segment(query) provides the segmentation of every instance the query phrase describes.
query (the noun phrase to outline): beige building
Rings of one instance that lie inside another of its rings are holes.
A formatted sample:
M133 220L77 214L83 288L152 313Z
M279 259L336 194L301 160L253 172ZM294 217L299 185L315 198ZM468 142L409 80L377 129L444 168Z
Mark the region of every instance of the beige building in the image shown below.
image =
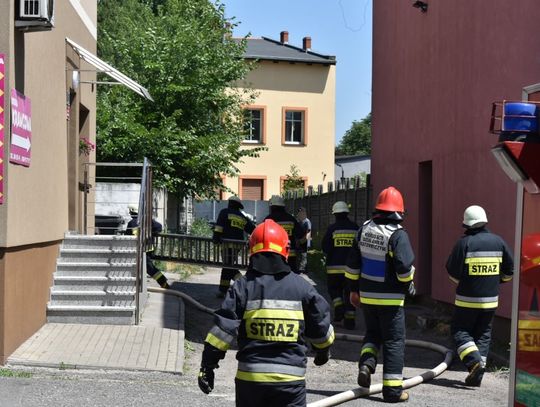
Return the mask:
M118 81L123 83L128 79L95 57L97 32L97 0L15 0L0 1L0 147L0 364L4 363L11 353L46 322L46 308L60 243L67 231L81 232L83 221L81 182L84 163L95 161L94 151L81 149L81 142L95 143L96 96L95 92L96 70L105 70ZM142 94L141 90L131 83L133 90Z
M246 158L244 163L239 164L240 176L236 178L227 178L224 183L242 199L267 200L272 194L281 194L283 181L287 175L291 173L291 166L295 165L306 186L322 184L334 180L335 91L335 67L336 61L334 57L316 53L311 50L311 38L304 37L302 48L289 44L287 32L281 32L279 41L263 37L248 39L245 59L257 61L257 66L239 87L248 87L254 89L257 95L255 102L246 108L246 137L243 148L254 146L265 146L268 150L261 152L259 158Z

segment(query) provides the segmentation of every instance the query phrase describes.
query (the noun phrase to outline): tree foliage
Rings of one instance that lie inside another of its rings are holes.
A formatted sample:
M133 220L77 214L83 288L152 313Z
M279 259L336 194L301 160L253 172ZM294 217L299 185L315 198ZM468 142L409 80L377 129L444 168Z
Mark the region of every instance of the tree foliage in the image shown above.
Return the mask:
M287 174L283 182L283 193L298 191L305 189L305 185L304 180L300 175L300 171L297 166L293 164L290 168L290 174Z
M335 153L336 156L345 155L371 155L371 112L366 117L359 121L353 121L351 128L347 131L336 148Z
M245 150L240 149L242 140L241 106L249 102L251 93L231 88L230 84L245 77L251 66L242 59L246 41L233 40L230 36L234 21L226 21L223 5L206 0L108 0L98 2L98 52L101 57L148 89L154 99L153 103L121 86L98 86L97 147L98 161L127 162L142 162L143 157L148 157L154 166L154 181L179 197L191 195L212 196L217 188L223 188L221 174L233 175L238 172L235 165L247 156L257 156L257 149Z

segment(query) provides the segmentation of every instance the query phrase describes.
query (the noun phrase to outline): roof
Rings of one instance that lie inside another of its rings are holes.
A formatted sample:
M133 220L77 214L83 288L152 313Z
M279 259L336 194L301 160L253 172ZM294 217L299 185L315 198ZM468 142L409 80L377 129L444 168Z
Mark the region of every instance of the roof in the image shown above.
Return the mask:
M335 163L356 162L370 160L372 156L368 155L349 155L345 156L336 156L335 159Z
M252 59L276 61L298 62L312 64L334 65L336 62L335 56L323 55L310 50L306 51L300 47L298 47L288 44L284 44L278 41L265 37L260 38L247 38L247 47L244 56L247 59Z

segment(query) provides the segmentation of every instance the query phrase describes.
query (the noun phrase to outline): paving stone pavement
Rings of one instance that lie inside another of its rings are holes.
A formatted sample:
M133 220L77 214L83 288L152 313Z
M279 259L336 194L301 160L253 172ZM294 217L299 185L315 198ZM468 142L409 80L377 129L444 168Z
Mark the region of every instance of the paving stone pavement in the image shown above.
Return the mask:
M7 364L14 365L65 368L98 369L145 370L178 373L183 373L184 353L184 304L178 298L157 293L149 293L147 304L142 314L140 324L136 326L47 323L37 332L19 347L7 360Z

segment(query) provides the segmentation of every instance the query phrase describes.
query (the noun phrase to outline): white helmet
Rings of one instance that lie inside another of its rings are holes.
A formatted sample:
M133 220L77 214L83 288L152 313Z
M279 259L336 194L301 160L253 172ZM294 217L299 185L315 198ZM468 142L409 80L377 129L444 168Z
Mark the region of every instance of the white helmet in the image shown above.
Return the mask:
M480 206L476 205L472 205L467 208L464 212L463 219L463 225L469 228L478 228L483 226L487 224L488 222L487 216L485 210Z
M137 214L138 212L138 205L136 204L129 204L128 207L129 213L132 214Z
M334 203L332 207L332 214L343 213L349 213L349 208L346 202L342 201L338 201Z
M281 196L277 195L273 195L270 199L269 204L270 206L274 206L285 207L285 203L283 198Z

